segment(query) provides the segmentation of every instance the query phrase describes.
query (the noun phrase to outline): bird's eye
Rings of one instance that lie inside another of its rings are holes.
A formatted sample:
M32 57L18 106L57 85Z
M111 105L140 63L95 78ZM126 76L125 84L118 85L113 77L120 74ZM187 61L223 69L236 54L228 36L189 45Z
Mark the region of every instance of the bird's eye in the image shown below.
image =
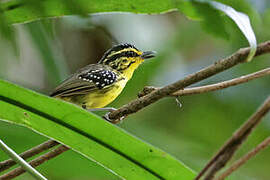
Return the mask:
M131 57L137 56L136 55L136 53L132 51L127 51L126 54L126 56Z
M121 61L124 63L127 63L128 61L129 60L125 59Z

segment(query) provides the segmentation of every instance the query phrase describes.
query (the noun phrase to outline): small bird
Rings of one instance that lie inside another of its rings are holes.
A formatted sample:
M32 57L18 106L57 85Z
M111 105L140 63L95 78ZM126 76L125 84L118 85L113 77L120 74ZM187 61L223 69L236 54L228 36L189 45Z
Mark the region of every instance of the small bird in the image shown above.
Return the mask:
M105 52L105 53L101 59L97 64L91 64L84 67L80 69L65 80L50 94L51 97L55 97L76 104L89 111L104 110L111 111L115 109L110 107L104 108L104 107L113 101L121 92L124 88L127 82L131 79L134 72L143 61L147 59L151 58L155 56L155 51L149 51L143 52L139 50L134 46L126 43L113 46L112 48Z

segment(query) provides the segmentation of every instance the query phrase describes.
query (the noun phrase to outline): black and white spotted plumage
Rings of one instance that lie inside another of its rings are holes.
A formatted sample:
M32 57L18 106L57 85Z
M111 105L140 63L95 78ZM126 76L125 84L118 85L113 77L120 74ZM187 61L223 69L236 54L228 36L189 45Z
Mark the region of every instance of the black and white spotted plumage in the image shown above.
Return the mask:
M113 71L113 69L107 66L106 66L99 64L91 64L81 69L72 75L58 86L51 94L50 96L54 97L57 96L63 96L61 97L76 95L83 95L95 90L105 89L109 87L114 83L116 82L125 79L118 73Z
M117 81L117 74L111 71L102 69L99 69L95 70L88 70L90 71L84 74L79 75L79 77L78 78L88 82L93 83L100 89L101 89L111 84L112 84Z

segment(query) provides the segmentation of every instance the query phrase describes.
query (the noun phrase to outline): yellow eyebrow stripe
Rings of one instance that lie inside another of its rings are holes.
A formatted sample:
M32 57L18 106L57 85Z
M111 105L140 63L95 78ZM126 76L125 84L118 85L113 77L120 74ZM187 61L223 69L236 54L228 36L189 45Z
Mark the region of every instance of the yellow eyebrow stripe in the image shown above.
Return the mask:
M119 51L114 52L108 55L108 57L110 57L114 55L119 54L126 51L133 51L138 54L140 55L143 53L133 48L126 48L124 49L123 49Z

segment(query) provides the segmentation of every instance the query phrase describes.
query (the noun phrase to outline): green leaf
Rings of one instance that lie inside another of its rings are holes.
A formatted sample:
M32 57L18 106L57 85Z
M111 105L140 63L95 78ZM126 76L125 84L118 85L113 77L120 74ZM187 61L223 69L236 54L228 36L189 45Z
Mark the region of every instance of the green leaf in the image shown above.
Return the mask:
M212 7L211 6L209 3L205 3L198 0L194 1L190 1L190 6L194 9L191 12L196 12L196 14L190 14L190 11L186 11L184 6L179 5L179 9L184 11L186 15L192 19L199 20L200 20L201 25L204 30L216 36L221 37L225 39L229 39L230 36L229 35L226 29L225 20L221 13L216 9ZM187 5L189 4L187 3L186 3Z
M0 149L1 149L11 158L25 170L33 176L33 178L37 179L38 180L47 180L44 176L40 174L37 170L30 165L21 157L14 151L9 147L0 139Z
M245 14L240 12L238 12L231 7L218 2L206 0L198 0L196 1L204 2L209 4L216 9L221 11L223 12L233 20L237 25L248 41L251 49L249 54L247 58L247 61L251 61L255 54L257 46L256 38L250 23L249 17Z
M19 54L16 40L16 34L13 27L10 25L8 23L6 19L6 18L1 11L1 8L0 11L0 34L3 38L9 42L15 53L15 55L18 55Z
M91 14L91 13L110 12L122 12L145 13L158 13L165 12L169 10L175 9L173 3L169 0L157 2L149 0L146 1L142 0L133 0L129 1L121 0L117 1L105 0L102 1L96 0L91 1L87 0L64 0L48 0L38 1L43 9L43 11L34 11L33 9L29 9L29 4L22 1L15 0L11 0L6 2L0 3L0 7L4 12L10 24L20 23L24 23L37 20L41 18L52 17L60 17L66 15L73 15L81 12ZM78 8L83 7L83 10L79 11ZM76 6L71 7L76 1Z
M124 0L106 0L102 1L96 0L91 1L87 0L65 0L67 1L59 0L50 0L38 1L39 3L40 11L33 10L33 8L28 8L33 6L32 0L24 0L22 1L12 0L0 4L0 8L3 10L9 24L19 23L23 23L47 17L57 17L65 15L79 14L83 15L92 13L109 12L120 12L143 13L161 13L177 9L184 13L187 16L193 19L199 20L203 20L201 24L208 31L214 34L222 37L228 39L229 36L226 30L225 21L220 12L224 13L234 21L247 39L251 47L250 53L247 59L247 62L251 60L255 53L256 47L256 39L249 20L248 16L235 10L231 7L222 3L209 0L158 0L154 1L150 0L132 0L128 1ZM247 5L244 0L236 0L242 5L244 5L245 11L252 13L251 7ZM235 1L230 1L218 0L235 6L239 9Z
M188 168L180 162L171 156L157 148L142 141L129 134L116 126L87 111L72 104L56 99L45 96L17 86L7 82L0 80L0 119L11 123L15 123L29 128L43 135L56 140L70 147L75 151L81 154L95 162L103 166L123 179L135 180L170 179L181 179L190 180L194 178L195 174Z
M223 4L219 2L208 0L200 0L182 1L180 0L178 8L182 11L189 17L196 20L202 20L201 24L205 30L213 34L224 38L229 40L229 35L226 30L225 20L220 12L222 12L232 19L248 41L251 48L251 50L247 58L247 62L251 60L255 54L257 45L256 38L250 23L249 17L245 14L237 11L231 7L227 5ZM226 3L232 3L230 0ZM240 1L242 5L245 2Z

